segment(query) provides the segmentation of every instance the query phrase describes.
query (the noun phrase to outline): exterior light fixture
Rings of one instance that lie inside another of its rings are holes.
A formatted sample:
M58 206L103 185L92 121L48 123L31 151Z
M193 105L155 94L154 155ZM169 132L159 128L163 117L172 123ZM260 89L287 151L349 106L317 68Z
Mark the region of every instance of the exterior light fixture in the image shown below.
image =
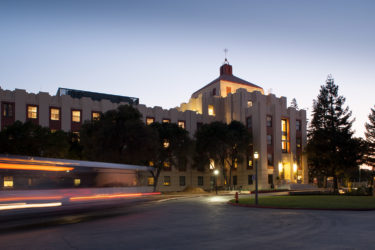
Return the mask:
M254 154L254 159L258 159L259 157L259 155L257 151L255 151Z
M217 169L216 168L213 172L215 176L215 184L216 196L218 193L217 180L218 178L219 170Z
M258 152L256 151L254 152L255 166L255 205L258 205L258 169L257 164L259 156Z
M297 164L295 162L293 165L293 170L295 174L297 171Z
M215 169L214 171L214 175L216 175L216 177L219 173L219 170Z

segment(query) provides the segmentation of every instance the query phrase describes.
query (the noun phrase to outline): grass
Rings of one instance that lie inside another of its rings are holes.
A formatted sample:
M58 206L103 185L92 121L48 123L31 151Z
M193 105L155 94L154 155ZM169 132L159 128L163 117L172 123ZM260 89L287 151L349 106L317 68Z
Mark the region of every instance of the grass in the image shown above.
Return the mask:
M302 195L298 196L271 196L259 197L259 205L262 206L272 207L293 208L302 208L325 209L375 209L375 197L369 196L350 196L328 195L311 195L305 196ZM238 200L240 204L255 204L254 198L242 198ZM235 202L232 199L231 202Z

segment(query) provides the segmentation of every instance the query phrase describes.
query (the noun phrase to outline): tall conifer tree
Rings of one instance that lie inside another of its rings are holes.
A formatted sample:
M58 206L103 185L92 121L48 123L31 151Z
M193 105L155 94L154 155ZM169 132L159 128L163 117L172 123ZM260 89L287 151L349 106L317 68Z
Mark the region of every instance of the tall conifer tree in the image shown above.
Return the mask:
M365 124L366 131L365 134L367 145L367 151L365 156L365 160L366 164L373 167L374 169L375 165L375 109L371 109L371 112L368 117L369 118L369 122Z

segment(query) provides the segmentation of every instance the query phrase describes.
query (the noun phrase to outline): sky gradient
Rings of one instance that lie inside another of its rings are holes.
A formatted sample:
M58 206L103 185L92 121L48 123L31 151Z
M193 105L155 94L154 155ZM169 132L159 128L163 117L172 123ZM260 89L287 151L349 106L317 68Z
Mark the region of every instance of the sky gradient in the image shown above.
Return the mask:
M375 1L191 1L25 1L13 1L1 0L0 5L0 88L12 90L17 88L36 93L43 91L55 95L58 87L62 87L137 97L143 105L171 108L189 100L191 94L218 76L220 67L224 60L224 48L229 48L228 59L233 66L234 75L263 87L266 92L271 92L278 96L286 96L289 104L292 98L296 98L300 108L311 110L312 104L328 74L332 74L339 87L339 93L347 98L346 103L353 112L354 127L357 136L363 136L364 126L371 107L375 106L375 14Z

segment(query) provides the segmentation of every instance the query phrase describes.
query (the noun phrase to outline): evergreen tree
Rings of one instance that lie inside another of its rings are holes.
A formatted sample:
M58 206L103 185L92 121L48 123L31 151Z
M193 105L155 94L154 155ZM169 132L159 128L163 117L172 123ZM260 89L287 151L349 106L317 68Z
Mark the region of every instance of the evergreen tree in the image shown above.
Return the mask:
M296 98L293 98L290 105L291 107L297 109L295 110L299 110Z
M367 145L367 151L365 155L365 159L364 159L367 165L374 167L375 167L375 109L371 109L371 112L368 117L369 119L369 123L366 123L365 126L366 130L365 134Z
M333 177L334 183L334 190L338 191L338 176L343 175L358 167L359 160L361 156L361 145L360 140L353 138L351 112L348 107L344 107L345 97L338 95L338 86L334 84L334 79L329 75L325 85L321 86L320 92L316 100L314 100L312 113L313 117L310 126L308 134L308 144L306 148L310 170L310 174L320 177Z

